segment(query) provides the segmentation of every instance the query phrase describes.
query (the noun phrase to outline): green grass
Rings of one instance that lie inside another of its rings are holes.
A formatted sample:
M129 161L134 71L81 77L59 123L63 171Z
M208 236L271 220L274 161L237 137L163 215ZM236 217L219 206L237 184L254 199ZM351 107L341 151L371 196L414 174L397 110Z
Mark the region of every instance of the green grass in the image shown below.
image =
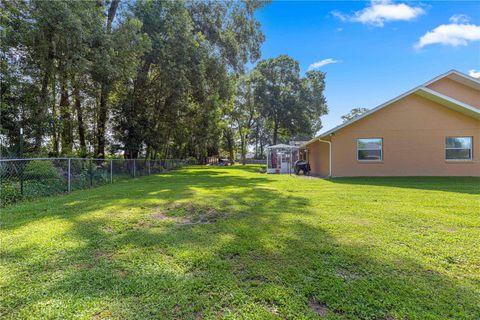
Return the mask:
M360 178L325 180L284 175L268 175L257 173L258 167L230 167L195 167L164 174L136 179L62 196L47 198L1 210L0 315L2 319L38 318L123 319L198 319L202 318L295 319L480 319L480 178Z

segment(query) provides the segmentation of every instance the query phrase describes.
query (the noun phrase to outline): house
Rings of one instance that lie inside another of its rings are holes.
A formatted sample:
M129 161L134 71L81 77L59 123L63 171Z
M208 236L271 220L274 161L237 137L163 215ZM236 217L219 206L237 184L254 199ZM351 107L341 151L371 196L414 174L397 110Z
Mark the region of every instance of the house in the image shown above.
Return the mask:
M323 177L364 176L480 176L480 81L457 71L452 70L433 79L387 102L350 121L344 123L328 131L309 141L302 146L312 169L312 174Z

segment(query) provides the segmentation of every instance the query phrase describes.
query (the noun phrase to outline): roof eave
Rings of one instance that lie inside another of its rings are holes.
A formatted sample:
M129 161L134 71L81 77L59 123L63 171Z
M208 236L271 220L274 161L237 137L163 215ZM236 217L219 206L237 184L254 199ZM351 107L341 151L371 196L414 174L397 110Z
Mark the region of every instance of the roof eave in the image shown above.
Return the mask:
M426 89L434 91L425 87L443 78L455 75L464 79L469 82L473 85L480 87L480 80L477 79L453 69L436 77L396 97L376 107L357 117L331 129L324 133L323 133L307 142L301 147L305 147L310 144L320 139L327 137L332 134L341 129L348 126L353 123L360 120L381 109L407 96L416 92L421 89ZM449 98L450 100L454 100L461 105L468 106L468 108L474 109L473 112L468 112L469 115L474 116L476 115L475 108L467 105L457 100ZM459 81L454 79L453 79L455 81ZM448 98L450 97L444 96Z
M466 115L480 120L480 110L472 106L460 101L450 97L437 92L428 88L421 88L415 92L415 94L440 104L448 108Z

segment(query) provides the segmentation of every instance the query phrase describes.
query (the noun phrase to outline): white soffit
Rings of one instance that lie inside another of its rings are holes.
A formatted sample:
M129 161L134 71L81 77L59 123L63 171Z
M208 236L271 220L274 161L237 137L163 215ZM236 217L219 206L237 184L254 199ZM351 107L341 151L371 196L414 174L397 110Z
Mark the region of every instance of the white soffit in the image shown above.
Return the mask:
M425 87L423 87L418 89L415 93L416 94L430 100L456 111L477 119L480 119L480 110L474 107L452 98Z

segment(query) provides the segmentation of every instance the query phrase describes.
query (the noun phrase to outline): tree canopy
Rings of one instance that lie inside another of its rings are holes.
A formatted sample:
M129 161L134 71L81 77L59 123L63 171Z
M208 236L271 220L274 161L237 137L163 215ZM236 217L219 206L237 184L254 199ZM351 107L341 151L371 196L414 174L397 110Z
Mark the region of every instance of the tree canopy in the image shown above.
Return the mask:
M262 1L160 1L144 0L123 2L119 0L71 1L12 0L0 3L1 53L1 103L0 134L2 138L2 155L16 154L21 127L25 133L25 150L32 155L105 157L122 155L129 158L145 157L150 158L194 157L200 160L223 152L233 159L237 150L244 159L249 147L255 147L256 155L260 158L266 145L294 138L308 138L321 128L320 117L328 111L324 97L325 73L311 70L301 77L298 62L286 55L259 61L252 71L246 72L247 63L253 64L261 57L260 48L265 39L254 13L266 3Z

